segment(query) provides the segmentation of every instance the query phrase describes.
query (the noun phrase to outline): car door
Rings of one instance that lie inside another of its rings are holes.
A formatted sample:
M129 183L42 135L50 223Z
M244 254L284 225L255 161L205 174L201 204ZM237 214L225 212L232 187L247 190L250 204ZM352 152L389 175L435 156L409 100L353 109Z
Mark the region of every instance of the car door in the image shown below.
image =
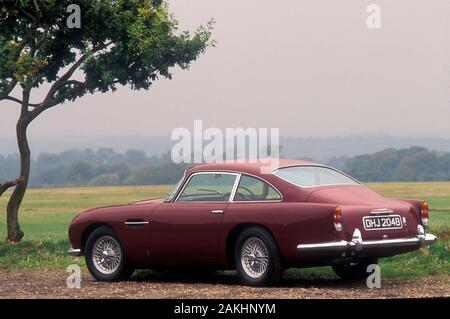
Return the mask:
M171 202L166 202L157 207L153 213L150 223L150 255L153 260L170 260L179 262L187 259L208 260L214 260L218 254L218 243L223 217L228 205L232 191L235 188L238 174L223 172L199 172L191 174L175 199Z

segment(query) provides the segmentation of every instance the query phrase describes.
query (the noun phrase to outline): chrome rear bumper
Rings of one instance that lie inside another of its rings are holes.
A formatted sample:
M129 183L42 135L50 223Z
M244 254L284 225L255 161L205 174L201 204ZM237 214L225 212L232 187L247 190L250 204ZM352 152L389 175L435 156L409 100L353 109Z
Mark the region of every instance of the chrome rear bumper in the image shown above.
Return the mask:
M425 234L423 228L420 224L418 227L417 235L414 237L392 239L374 240L369 240L363 241L360 230L356 228L354 231L353 236L351 241L347 241L343 240L339 241L305 244L299 244L296 248L300 251L331 251L339 253L343 253L349 250L358 252L366 248L411 248L434 244L438 238L434 235L430 234Z
M70 256L78 257L82 255L81 250L82 249L75 249L71 247L67 252Z

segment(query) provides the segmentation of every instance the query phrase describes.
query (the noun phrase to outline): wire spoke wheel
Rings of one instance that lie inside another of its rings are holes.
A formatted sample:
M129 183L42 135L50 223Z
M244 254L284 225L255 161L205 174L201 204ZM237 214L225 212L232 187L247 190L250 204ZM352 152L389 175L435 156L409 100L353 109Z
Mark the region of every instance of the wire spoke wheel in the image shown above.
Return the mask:
M113 237L109 236L102 236L94 243L92 253L92 260L95 267L99 272L106 275L111 274L117 271L120 265L122 258L122 252L119 244Z
M264 275L268 267L269 261L269 256L268 251L266 246L262 240L256 237L252 237L247 239L243 245L241 251L241 262L243 269L247 275L253 278L259 278Z

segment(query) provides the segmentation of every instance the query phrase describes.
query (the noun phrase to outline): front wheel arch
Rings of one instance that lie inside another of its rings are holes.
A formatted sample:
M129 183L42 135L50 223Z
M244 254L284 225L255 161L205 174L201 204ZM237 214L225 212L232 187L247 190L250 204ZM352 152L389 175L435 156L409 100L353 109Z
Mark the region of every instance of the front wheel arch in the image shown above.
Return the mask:
M104 222L100 222L98 223L90 224L83 230L81 238L81 249L83 253L87 242L87 240L92 232L101 227L107 227L111 229L115 232L114 228L109 224Z

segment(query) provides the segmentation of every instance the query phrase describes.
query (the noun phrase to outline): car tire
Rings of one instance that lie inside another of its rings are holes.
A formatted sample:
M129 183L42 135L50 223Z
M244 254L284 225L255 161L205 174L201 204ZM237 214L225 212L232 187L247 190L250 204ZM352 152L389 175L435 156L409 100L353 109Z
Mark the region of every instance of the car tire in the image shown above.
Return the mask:
M379 260L375 259L365 259L359 262L344 264L336 264L331 266L333 270L341 279L348 280L360 280L365 279L371 274L367 271L367 267L372 264L377 264Z
M134 272L134 268L128 260L124 252L123 247L114 231L110 227L102 226L95 229L88 237L84 250L87 267L94 278L100 281L116 281L129 279Z
M284 271L281 260L281 256L278 247L270 233L261 227L250 227L243 231L238 238L235 246L234 255L235 266L241 280L246 284L253 286L263 286L273 284L277 282L282 278Z

